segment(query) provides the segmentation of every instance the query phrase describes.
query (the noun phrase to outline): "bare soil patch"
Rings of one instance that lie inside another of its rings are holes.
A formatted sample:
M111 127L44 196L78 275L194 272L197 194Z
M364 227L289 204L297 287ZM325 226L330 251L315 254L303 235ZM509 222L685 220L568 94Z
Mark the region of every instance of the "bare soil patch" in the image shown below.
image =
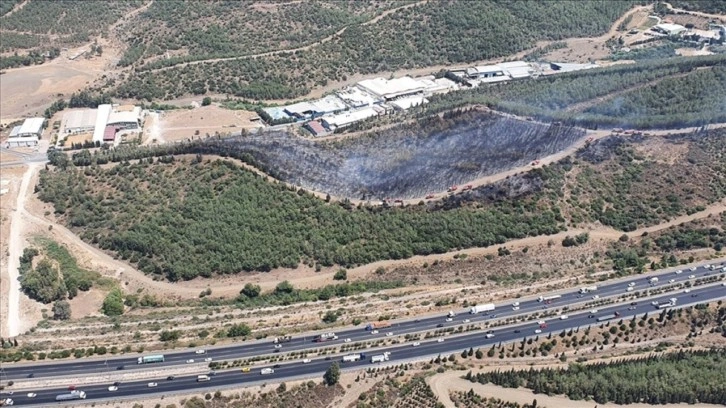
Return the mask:
M242 129L251 129L263 127L261 123L250 120L258 116L255 112L225 109L215 105L210 105L193 109L185 110L169 111L162 113L158 123L158 132L164 140L169 142L204 137L217 133L237 132Z

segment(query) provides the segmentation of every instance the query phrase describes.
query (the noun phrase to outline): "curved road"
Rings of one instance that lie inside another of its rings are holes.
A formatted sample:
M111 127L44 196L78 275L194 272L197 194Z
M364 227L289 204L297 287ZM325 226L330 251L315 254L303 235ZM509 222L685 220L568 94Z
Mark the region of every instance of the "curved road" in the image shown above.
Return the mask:
M157 383L156 387L148 387L149 380L120 383L117 391L108 391L108 383L80 387L87 395L87 400L133 399L143 394L158 395L187 391L202 390L206 388L218 389L224 387L249 385L260 382L278 382L296 378L321 376L333 361L321 357L314 359L308 363L296 362L283 363L277 366L270 364L254 368L246 373L237 368L218 372L207 382L196 382L196 375L187 375L168 380L164 378L151 380ZM487 338L480 332L453 337L440 342L433 339L423 340L418 347L413 347L411 343L384 348L391 353L388 365L453 353L459 353L470 348L485 348L500 342L505 343L537 336L546 336L550 333L555 334L567 329L603 324L586 312L581 312L564 320L555 317L547 319L548 327L537 335L538 323L533 321L500 327L492 330L493 337ZM673 297L679 297L679 308L691 304L725 298L726 292L722 284L713 285L692 289L689 295L668 293L652 298L663 303ZM56 404L55 396L69 392L63 388L21 391L11 396L17 405L32 406L47 406ZM601 308L596 317L607 315L619 311L621 316L612 320L617 321L648 313L660 313L657 309L649 304L650 300L645 303L641 302L634 311L630 311L622 304ZM342 369L362 369L379 364L370 362L370 356L381 353L382 350L365 350L365 359L355 362L340 362ZM261 375L261 368L274 368L274 373L267 375ZM37 394L34 398L27 398L28 391ZM207 374L210 370L204 369L197 374ZM339 356L331 359L342 361Z
M571 289L555 292L562 296L546 306L535 297L519 299L519 310L513 310L510 302L497 304L493 314L469 315L468 310L456 310L457 316L450 322L445 321L445 317L441 315L430 316L417 319L392 321L392 327L380 330L380 333L373 335L361 326L348 328L337 332L338 340L321 343L312 342L315 334L298 335L289 342L284 344L281 351L287 352L324 347L339 346L348 338L353 342L384 338L386 332L393 332L396 337L409 333L424 332L467 324L474 324L542 311L546 308L560 309L593 301L592 296L597 295L602 299L625 294L643 292L647 289L679 284L689 281L694 282L703 277L724 274L723 270L712 270L702 265L691 269L683 269L681 274L671 270L625 278L615 281L597 283L597 291L584 295L579 293L578 289ZM204 358L210 357L215 361L235 359L241 359L274 353L274 349L271 339L207 348L207 355L197 355L194 350L172 351L164 353L166 362L149 365L137 365L137 359L142 354L135 354L128 356L43 362L4 364L2 374L3 380L20 380L32 376L36 378L59 377L67 377L88 374L106 374L114 370L157 369L164 367L185 366L188 359L194 359L196 363L203 362ZM660 278L657 285L651 286L649 279L656 276ZM627 291L632 284L632 292ZM163 352L154 352L149 354L160 354Z

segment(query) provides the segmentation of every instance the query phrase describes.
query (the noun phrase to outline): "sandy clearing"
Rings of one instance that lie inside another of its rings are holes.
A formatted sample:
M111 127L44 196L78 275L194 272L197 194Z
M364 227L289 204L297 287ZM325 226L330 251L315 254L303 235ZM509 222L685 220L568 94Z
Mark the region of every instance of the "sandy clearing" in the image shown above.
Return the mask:
M539 406L565 408L583 408L587 407L608 408L654 408L649 404L637 403L625 405L611 403L601 404L590 401L576 401L563 396L548 396L544 394L535 394L531 390L521 387L516 389L503 387L491 384L481 384L468 381L459 377L466 375L466 371L452 371L429 377L426 380L441 403L448 408L455 408L456 406L448 395L452 391L468 392L473 389L475 393L487 398L492 397L521 404L531 404L535 398ZM713 404L702 404L692 405L685 403L678 404L663 404L662 407L715 407L720 406ZM529 369L529 365L518 368Z
M241 129L251 129L264 127L259 121L254 122L250 119L259 116L254 112L239 110L228 110L215 105L210 105L192 109L185 109L163 112L152 124L153 128L149 132L150 138L152 133L157 134L157 142L162 143L159 140L172 142L194 138L204 138L208 134L213 135L217 133L237 132Z

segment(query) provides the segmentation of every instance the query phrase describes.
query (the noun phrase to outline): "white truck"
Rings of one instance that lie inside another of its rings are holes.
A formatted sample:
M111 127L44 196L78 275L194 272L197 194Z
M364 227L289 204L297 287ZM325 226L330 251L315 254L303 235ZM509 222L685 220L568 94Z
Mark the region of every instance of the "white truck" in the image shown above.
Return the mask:
M539 302L545 302L547 303L557 299L561 298L561 295L551 295L549 296L539 296L538 301Z
M81 399L86 399L86 393L83 391L72 391L72 392L65 394L58 395L55 400L58 401L67 401Z
M579 292L579 293L584 294L592 292L597 290L597 286L593 285L594 286L590 286L582 287Z
M331 332L329 333L324 333L319 335L315 337L314 341L317 342L323 342L327 341L336 340L338 339L338 336L334 334L336 333Z
M365 354L361 353L356 353L358 354L350 354L343 357L342 361L345 362L353 362L358 361L364 358L365 358Z
M486 304L476 305L471 308L469 313L472 314L477 314L483 312L494 311L496 306L492 303L488 303Z
M662 303L658 304L657 307L658 309L662 309L675 306L677 302L677 298L672 298L668 301L670 302Z
M384 352L383 354L375 355L371 357L371 363L378 363L382 362L389 361L390 356L390 352Z
M198 375L196 381L199 382L210 381L211 379L212 378L208 375Z
M650 284L653 285L657 283L658 283L659 280L658 277L652 277L654 278L650 278L649 281Z
M274 373L274 369L270 368L262 368L260 372L261 375L267 375L272 374Z
M0 399L0 407L5 406L10 406L14 405L14 401L10 398L4 398Z

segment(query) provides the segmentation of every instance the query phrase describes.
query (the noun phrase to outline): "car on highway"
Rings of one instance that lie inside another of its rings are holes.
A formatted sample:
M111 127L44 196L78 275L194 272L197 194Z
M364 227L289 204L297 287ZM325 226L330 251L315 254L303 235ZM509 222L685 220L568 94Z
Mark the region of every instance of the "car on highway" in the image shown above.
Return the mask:
M519 333L522 331L520 329L516 329L515 328L514 333Z
M118 366L116 369L119 370L124 370L125 368L125 366L123 365Z
M597 300L595 299L599 299L599 295L595 295L591 297L593 298L591 299Z
M185 361L187 362L185 363L190 364L195 362L195 360L193 359L189 359Z
M213 359L210 357L206 358L203 360L206 362L211 362Z
M464 318L463 323L470 323L470 319L465 319Z
M687 289L689 288L686 289L682 292L686 293L690 293L691 289Z
M636 306L631 306L627 309L630 310L635 310L636 308Z
M657 301L652 301L651 304L653 306L658 306L659 304L660 303L656 300Z
M446 322L452 322L453 320L453 318L446 318Z
M280 351L280 349L274 349L273 352L275 353L279 353Z
M439 328L444 327L444 324L440 323L435 327Z
M71 385L66 388L70 391L72 391L76 390L76 389L75 385ZM11 392L10 392L11 394L13 393Z
M37 396L37 394L35 393L31 393L33 392L27 394L27 398L33 398Z
M147 385L147 387L151 388L156 387L159 385L155 382L149 382Z
M726 286L726 282L724 282L720 285L722 286Z
M694 267L690 268L690 271L696 271L697 269L697 267Z
M279 368L282 366L280 364L277 364L273 365L273 368Z
M344 343L350 343L352 340L350 338L346 338L344 341Z
M282 347L282 345L281 344L277 344L273 347L276 349L281 349Z
M31 374L28 374L27 378L33 378L35 377L34 373L29 373Z
M593 318L596 316L594 314L590 314L589 313L588 318Z
M569 316L567 315L562 315L558 318L561 320L565 320L569 318Z
M692 294L691 293L691 297L696 297L699 295L696 293Z
M630 282L628 285L628 287L633 287L637 284L634 282Z
M632 292L634 289L633 287L629 287L625 290L628 292Z
M377 334L380 332L377 330L372 330L371 333L372 335Z
M670 278L669 283L674 283L675 281L675 279L671 279Z
M489 316L489 318L495 318L499 315L495 314L491 314L493 315Z
M632 306L636 306L637 304L637 302L633 301L635 302L631 302L630 305Z
M488 338L493 338L495 335L492 333L487 333L485 336L485 338L490 339Z
M206 350L202 349L198 349L200 350L196 350L195 353L196 354L205 354L206 352Z
M169 376L165 379L168 381L174 380L175 378L175 376L171 375L173 376Z
M241 372L245 373L249 373L251 370L251 368L249 367L243 367L241 370Z
M513 309L511 310L515 311L520 310L520 307L519 306L515 306L511 308Z
M411 345L414 347L416 347L420 346L420 342L415 342Z
M443 338L438 338L437 342L440 343L445 341L445 339Z
M674 273L676 274L677 274L677 275L682 273L684 271L680 270L678 270Z
M599 312L599 310L597 309L592 309L590 312L590 313L595 314Z
M394 333L392 332L387 332L385 335L388 337L393 336Z
M113 385L108 387L108 391L112 392L117 391L118 391L118 386L115 386Z
M312 360L308 358L304 359L303 358L302 363L305 364L310 363Z
M515 307L520 306L520 302L516 302L512 303L512 306Z
M688 279L695 279L695 275L690 275L689 274Z
M538 334L542 333L542 330L541 329L537 329L533 332L536 334Z

